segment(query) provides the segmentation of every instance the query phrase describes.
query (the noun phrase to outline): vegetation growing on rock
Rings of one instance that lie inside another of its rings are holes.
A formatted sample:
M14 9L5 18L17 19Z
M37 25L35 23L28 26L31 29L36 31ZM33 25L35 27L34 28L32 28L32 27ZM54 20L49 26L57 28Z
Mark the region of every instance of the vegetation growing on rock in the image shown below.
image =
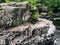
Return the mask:
M54 10L57 11L55 10L59 11L60 9L60 0L51 0L53 1L49 0L4 0L7 2L13 1L20 2L26 1L30 2L32 7L34 7L38 4L39 4L43 5L48 6L48 10L51 11L51 10L54 11Z
M51 0L53 1L49 0L2 0L4 1L0 0L0 2L7 2L5 3L14 2L29 2L30 3L30 7L29 8L31 9L29 9L31 13L28 13L32 16L30 17L33 22L34 22L40 17L42 12L45 13L49 13L46 15L52 15L50 14L56 13L60 11L60 0ZM18 22L17 20L18 25L22 22L19 21ZM19 5L14 5L15 4L17 3L12 4L15 6L17 7ZM15 22L17 21L14 22L15 24L12 25L16 25L16 23ZM15 15L13 16L16 16L16 12ZM24 19L23 17L22 19ZM3 4L3 6L4 6L4 5ZM24 14L24 16L25 16L25 15Z

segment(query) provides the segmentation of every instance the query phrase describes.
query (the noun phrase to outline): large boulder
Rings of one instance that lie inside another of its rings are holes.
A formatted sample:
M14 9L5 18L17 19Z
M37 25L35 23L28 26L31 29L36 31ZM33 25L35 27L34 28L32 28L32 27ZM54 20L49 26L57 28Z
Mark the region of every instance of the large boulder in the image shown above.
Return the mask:
M29 7L29 3L27 2L18 2L20 3L15 2L11 2L11 3L6 4L8 3L4 3L0 4L1 8L0 6L0 26L4 27L7 26L7 27L13 25L11 24L15 25L14 24L18 25L21 21L27 21L28 20L30 16L29 12L30 8Z
M9 41L8 42L10 42L10 44L9 45L52 45L53 44L55 38L54 38L55 26L53 24L52 21L46 20L46 19L38 19L40 21L36 22L35 24L29 23L28 24L26 23L17 27L13 28L3 31L0 33L0 37L6 37L7 40L9 39ZM7 43L7 41L4 42ZM1 38L3 40L4 38L3 39ZM8 38L7 38L8 37ZM3 44L3 43L2 44Z

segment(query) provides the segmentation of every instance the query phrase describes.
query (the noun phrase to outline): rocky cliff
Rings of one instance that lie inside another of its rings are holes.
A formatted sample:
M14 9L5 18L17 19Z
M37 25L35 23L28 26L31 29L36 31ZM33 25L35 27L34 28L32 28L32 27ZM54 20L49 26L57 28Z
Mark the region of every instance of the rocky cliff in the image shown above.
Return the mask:
M52 45L55 39L54 37L55 27L52 22L53 21L51 21L44 19L38 19L38 21L34 24L30 23L26 23L17 27L15 27L11 29L1 31L0 36L0 44L3 45L1 44L6 45Z

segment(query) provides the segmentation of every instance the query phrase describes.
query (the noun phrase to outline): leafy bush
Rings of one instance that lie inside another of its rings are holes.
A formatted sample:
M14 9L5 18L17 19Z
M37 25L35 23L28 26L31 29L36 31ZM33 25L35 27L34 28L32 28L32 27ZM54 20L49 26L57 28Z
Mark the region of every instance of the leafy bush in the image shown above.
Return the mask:
M38 20L38 19L40 16L37 10L34 15L33 13L31 16L31 19L35 21Z

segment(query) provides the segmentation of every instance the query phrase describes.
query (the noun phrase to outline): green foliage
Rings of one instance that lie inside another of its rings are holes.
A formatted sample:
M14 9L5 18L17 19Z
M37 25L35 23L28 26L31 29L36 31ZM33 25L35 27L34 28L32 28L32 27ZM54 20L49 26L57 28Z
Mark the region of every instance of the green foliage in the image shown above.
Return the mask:
M48 6L48 10L51 11L56 10L60 10L60 9L57 8L60 8L60 0L41 0L41 4Z
M33 13L31 16L32 21L33 20L39 20L37 19L41 16L40 15L37 10L34 15Z
M9 0L5 0L5 2L11 2Z
M4 1L8 3L9 2L19 2L23 0L6 0Z
M29 3L30 1L31 10L34 10L38 8L35 6L40 5L41 5L39 2L39 0L30 0Z

